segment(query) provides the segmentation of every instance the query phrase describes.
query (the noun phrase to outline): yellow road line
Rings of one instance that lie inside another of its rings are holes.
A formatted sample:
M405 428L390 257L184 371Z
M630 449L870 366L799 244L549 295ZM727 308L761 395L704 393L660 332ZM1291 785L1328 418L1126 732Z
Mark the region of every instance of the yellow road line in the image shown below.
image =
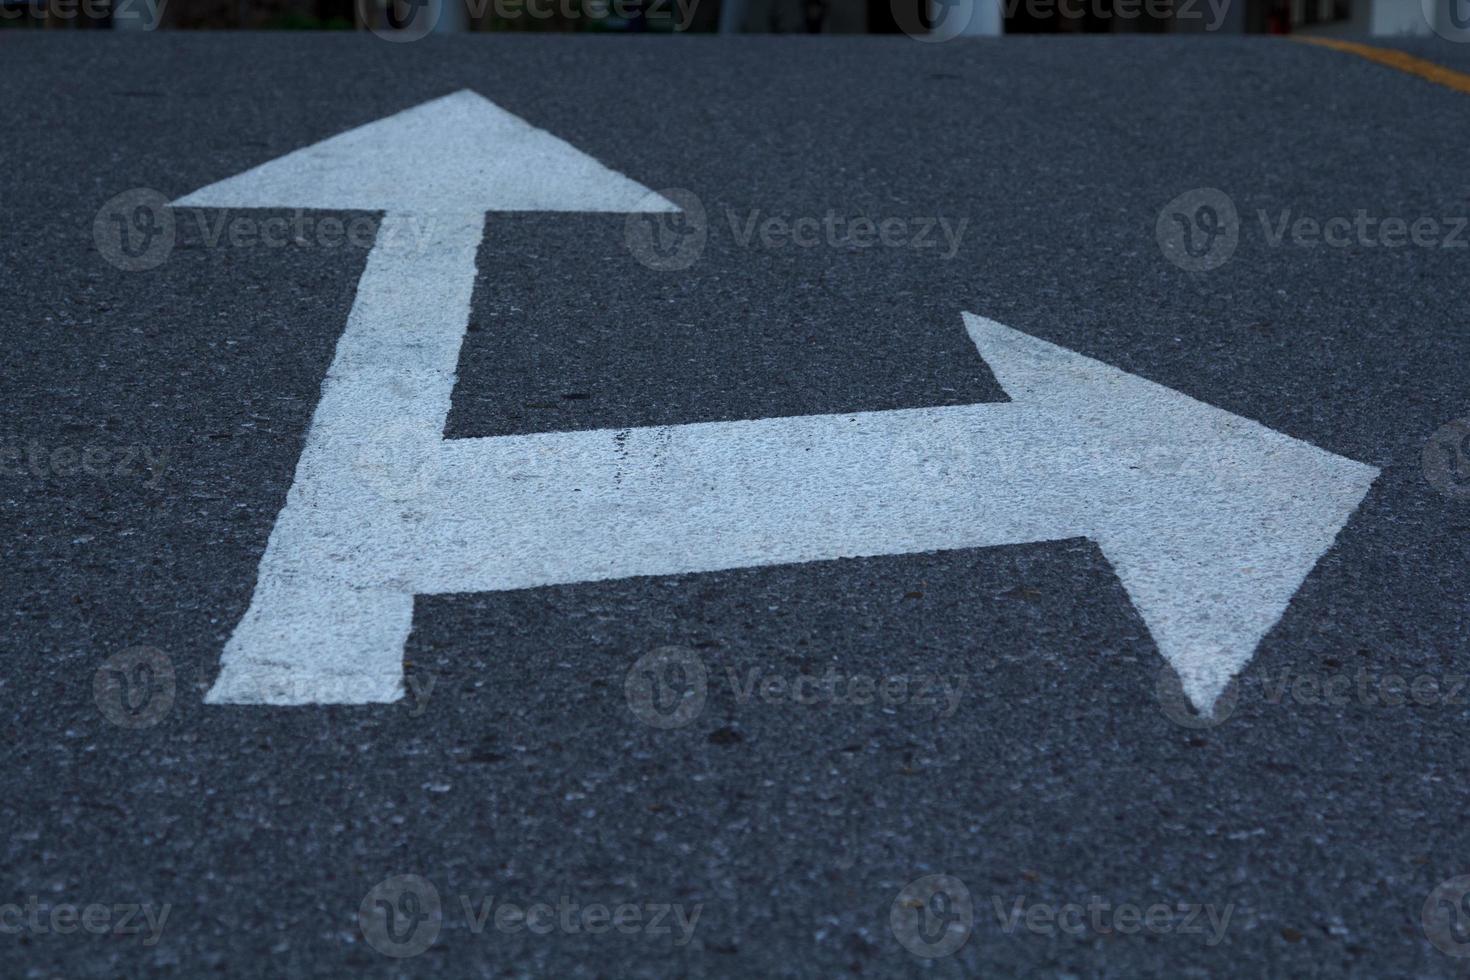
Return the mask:
M1470 94L1470 75L1449 69L1429 61L1395 50L1327 37L1293 36L1293 40L1325 47L1357 55L1366 59L1425 79L1463 93Z

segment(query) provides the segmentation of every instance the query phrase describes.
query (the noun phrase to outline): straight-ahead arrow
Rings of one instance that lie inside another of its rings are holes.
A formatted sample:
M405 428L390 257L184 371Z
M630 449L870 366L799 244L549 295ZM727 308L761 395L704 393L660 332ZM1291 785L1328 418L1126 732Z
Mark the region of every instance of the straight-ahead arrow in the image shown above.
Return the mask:
M366 703L398 700L415 595L512 589L593 580L1089 537L1098 543L1193 702L1206 711L1274 623L1376 478L1377 471L1085 357L967 313L964 325L1012 401L996 404L458 440L442 439L468 314L484 212L508 210L673 211L671 203L471 93L460 93L323 142L176 201L176 205L383 210L390 220L426 222L426 247L378 241L370 255L287 499L268 544L250 607L226 647L210 703Z

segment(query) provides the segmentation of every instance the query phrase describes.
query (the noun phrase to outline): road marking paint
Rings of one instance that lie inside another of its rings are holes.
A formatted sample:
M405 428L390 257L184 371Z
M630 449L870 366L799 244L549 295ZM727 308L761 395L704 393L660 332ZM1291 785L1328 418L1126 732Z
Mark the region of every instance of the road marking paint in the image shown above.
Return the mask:
M484 215L455 209L525 206L524 192L471 178L474 195L439 181L406 193L391 181L378 191L415 208L388 217L436 216L417 252L390 248L381 234L367 262L286 503L271 534L249 610L226 645L210 704L384 703L403 696L402 658L416 595L513 589L587 581L1087 537L1097 541L1192 701L1206 710L1245 663L1365 495L1378 471L979 316L963 317L971 339L1013 401L994 404L444 441L442 437L474 284ZM433 143L426 117L463 129L485 101L445 99L362 129L332 154L309 148L183 199L198 206L322 206L366 199L328 183L387 159L385 173L409 174L390 159L404 134ZM549 185L533 196L545 209L669 209L665 201L550 136L530 138L495 109L478 131L515 134L502 145L450 140L437 172L471 174L470 156L499 175L541 168L566 180L564 202ZM355 166L347 152L370 154ZM948 474L937 493L933 473Z
M378 211L420 216L438 213L479 216L488 212L541 211L602 212L678 211L675 206L547 132L529 124L466 89L338 135L202 189L173 203L177 207L293 208Z
M249 609L224 649L222 674L206 698L210 703L396 702L402 695L402 651L412 624L413 594L396 585L391 576L369 572L403 549L413 514L412 500L394 500L383 481L370 482L374 462L422 461L435 451L450 405L460 346L468 319L484 216L439 218L423 250L371 250L348 322L327 375L287 501L270 536Z
M976 347L1014 401L1005 403L446 441L425 508L435 519L416 523L399 575L420 594L490 591L595 580L1091 537L1109 559L1157 644L1197 704L1210 705L1263 638L1366 492L1378 472L1173 391L968 313L964 320ZM908 459L936 463L897 469L889 463L896 444ZM929 485L935 470L946 471L949 494L935 495Z
M1328 37L1296 36L1292 40L1353 54L1373 62L1408 73L1459 92L1470 94L1470 75L1443 66L1396 50Z
M553 136L518 119L473 92L459 92L326 140L183 197L174 206L355 209L387 211L327 376L289 495L268 542L250 607L224 649L221 675L205 699L211 703L364 703L397 701L402 695L402 651L412 623L413 594L391 575L374 574L384 556L401 552L415 515L411 484L399 485L392 468L420 468L437 453L449 407L476 276L475 262L488 211L669 211L675 206ZM418 230L415 240L387 233L407 225Z

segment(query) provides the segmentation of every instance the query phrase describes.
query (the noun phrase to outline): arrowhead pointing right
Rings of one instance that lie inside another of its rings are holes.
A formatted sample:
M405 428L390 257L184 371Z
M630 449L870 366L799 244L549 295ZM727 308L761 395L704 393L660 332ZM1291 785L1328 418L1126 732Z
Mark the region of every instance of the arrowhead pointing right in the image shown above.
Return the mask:
M970 336L1003 387L1019 407L1051 417L1062 444L1074 447L1076 459L1057 461L1089 484L1091 534L1109 559L1160 650L1179 675L1184 690L1199 709L1208 712L1234 675L1244 666L1380 473L1376 468L1341 457L1185 395L981 317L964 314Z
M421 215L438 213L473 214L514 211L627 212L677 212L679 207L544 130L538 129L473 92L463 90L318 142L173 201L174 207L281 208L378 211Z

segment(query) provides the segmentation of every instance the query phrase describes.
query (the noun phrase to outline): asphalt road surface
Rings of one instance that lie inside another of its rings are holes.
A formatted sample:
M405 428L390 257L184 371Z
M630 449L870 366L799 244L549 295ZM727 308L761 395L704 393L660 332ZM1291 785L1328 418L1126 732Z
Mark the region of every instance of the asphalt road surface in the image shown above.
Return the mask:
M10 977L1462 976L1470 967L1470 847L1463 740L1470 714L1470 462L1464 440L1470 339L1470 97L1337 51L1263 38L1091 37L926 44L900 39L455 37L392 45L367 35L51 35L0 33L0 331L3 566L0 974ZM490 214L444 435L456 439L1005 402L1008 395L966 335L961 312L977 313L1382 472L1212 716L1193 712L1109 560L1089 538L418 597L404 654L408 696L394 704L205 704L294 475L379 220L373 212L311 212L280 247L208 223L297 214L177 209L172 249L138 271L115 249L116 196L146 188L169 201L328 137L467 88L652 190L688 192L706 212L704 244L682 270L646 260L621 213ZM1166 205L1208 188L1236 211L1229 255L1170 252ZM1329 245L1292 227L1369 216ZM766 219L808 219L806 245L757 230ZM1418 239L1385 247L1382 219L1424 220ZM862 217L893 222L887 244L851 234ZM1407 47L1464 69L1464 44Z

